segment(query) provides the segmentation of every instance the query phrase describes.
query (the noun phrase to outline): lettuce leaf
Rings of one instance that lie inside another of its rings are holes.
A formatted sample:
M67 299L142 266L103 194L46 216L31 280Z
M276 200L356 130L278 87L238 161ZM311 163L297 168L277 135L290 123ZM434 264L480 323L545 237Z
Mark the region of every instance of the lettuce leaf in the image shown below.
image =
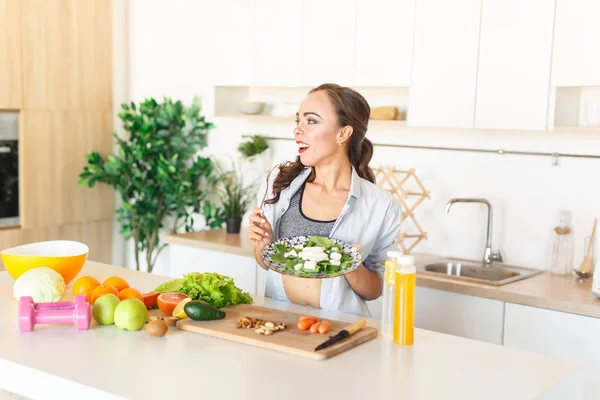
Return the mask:
M179 292L188 295L191 299L204 301L217 308L240 304L253 304L253 299L248 293L243 291L235 285L234 280L230 277L215 273L209 273L191 272L182 276L184 277L165 282L158 286L154 290L160 293L173 292Z
M305 247L324 247L325 249L329 249L332 245L332 243L330 239L326 237L316 236L311 236L307 242Z

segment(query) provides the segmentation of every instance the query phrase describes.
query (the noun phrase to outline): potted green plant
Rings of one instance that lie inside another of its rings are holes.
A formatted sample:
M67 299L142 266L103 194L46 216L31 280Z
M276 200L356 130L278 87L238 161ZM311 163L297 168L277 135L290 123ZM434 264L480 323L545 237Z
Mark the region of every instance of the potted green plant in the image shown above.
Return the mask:
M238 146L238 151L241 155L240 162L244 171L246 171L245 179L250 182L257 183L262 179L264 179L264 175L272 168L271 150L266 137L258 134L251 135L242 135L243 140Z
M249 208L254 196L253 188L254 184L248 184L244 181L244 177L239 166L234 163L231 170L225 170L219 164L219 195L221 202L221 213L226 222L227 233L232 234L236 234L240 233L242 219Z
M104 159L95 151L87 155L87 164L80 175L79 184L86 184L91 188L97 183L111 185L120 195L122 204L117 211L121 234L127 239L134 239L136 268L140 271L140 255L145 254L147 271L151 272L165 244L160 244L159 233L165 224L169 224L169 231L175 233L181 229L192 231L194 223L194 215L204 212L206 227L219 227L218 219L222 217L215 206L206 198L219 179L214 172L214 165L211 159L196 154L207 146L208 132L215 127L212 123L206 121L196 97L188 108L180 102L166 98L160 103L151 98L140 103L122 104L122 110L118 115L128 136L123 138L114 133L117 146L116 153Z
M256 135L243 135L244 140L238 146L238 150L245 159L251 159L262 153L266 151L269 147L266 137L260 135L254 134Z

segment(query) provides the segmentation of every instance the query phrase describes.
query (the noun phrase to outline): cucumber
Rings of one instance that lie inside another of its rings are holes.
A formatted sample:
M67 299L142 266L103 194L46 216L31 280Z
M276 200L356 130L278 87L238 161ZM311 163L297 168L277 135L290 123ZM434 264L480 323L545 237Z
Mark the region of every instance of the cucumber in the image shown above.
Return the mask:
M190 319L198 321L206 321L222 319L226 316L225 312L203 301L199 300L193 300L188 302L184 305L184 309L185 313Z

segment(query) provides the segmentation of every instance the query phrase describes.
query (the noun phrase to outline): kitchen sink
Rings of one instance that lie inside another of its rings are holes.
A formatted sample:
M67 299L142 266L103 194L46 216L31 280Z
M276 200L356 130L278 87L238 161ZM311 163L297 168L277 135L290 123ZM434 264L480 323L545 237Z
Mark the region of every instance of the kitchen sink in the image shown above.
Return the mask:
M493 262L488 266L476 261L452 258L444 258L435 261L416 265L417 271L422 274L436 276L464 281L468 281L485 284L499 286L534 276L542 273L542 271L528 268L510 265L499 262Z

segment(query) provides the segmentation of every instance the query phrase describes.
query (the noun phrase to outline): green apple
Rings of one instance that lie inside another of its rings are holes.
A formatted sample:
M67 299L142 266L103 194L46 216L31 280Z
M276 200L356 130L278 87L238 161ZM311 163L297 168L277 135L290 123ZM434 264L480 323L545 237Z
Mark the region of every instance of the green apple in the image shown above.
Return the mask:
M92 311L94 319L101 325L109 325L115 322L114 316L116 308L120 302L120 300L117 296L112 293L108 293L99 297L93 304L93 311Z
M145 304L140 300L136 298L122 300L117 306L114 313L114 321L116 326L120 329L132 331L140 330L145 325L148 316Z

